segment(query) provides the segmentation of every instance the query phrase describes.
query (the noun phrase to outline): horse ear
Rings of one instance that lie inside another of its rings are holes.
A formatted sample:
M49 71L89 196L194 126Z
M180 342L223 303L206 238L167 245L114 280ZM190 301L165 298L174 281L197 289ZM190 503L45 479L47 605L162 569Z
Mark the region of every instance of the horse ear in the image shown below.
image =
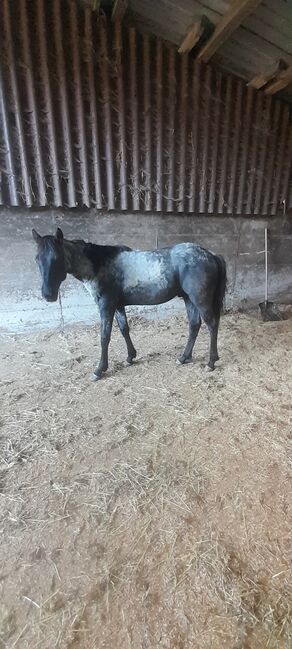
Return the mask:
M63 241L63 234L62 230L58 227L56 233L55 238L56 236L57 242L58 240L61 244Z
M39 244L42 238L41 235L40 236L34 228L32 230L32 234L34 241L38 244Z

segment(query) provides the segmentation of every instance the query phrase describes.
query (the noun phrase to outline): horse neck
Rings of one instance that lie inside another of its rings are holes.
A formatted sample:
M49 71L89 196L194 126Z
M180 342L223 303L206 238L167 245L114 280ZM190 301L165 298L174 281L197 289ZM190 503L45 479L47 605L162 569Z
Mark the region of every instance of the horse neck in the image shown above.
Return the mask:
M84 253L84 242L79 242L64 240L64 249L65 261L66 269L67 273L72 274L73 276L81 281L85 280L92 279L93 274L92 267L90 262L87 258Z

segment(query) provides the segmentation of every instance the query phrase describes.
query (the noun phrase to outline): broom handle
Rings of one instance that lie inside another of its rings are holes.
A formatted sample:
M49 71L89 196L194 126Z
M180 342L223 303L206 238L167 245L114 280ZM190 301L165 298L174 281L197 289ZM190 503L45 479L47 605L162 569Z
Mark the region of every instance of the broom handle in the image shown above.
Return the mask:
M268 230L269 229L265 228L265 302L269 301L268 300Z

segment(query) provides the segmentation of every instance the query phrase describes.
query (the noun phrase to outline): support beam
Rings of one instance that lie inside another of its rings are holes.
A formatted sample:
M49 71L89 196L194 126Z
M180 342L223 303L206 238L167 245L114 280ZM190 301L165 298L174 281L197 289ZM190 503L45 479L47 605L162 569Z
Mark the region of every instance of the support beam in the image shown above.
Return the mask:
M190 52L200 39L203 33L204 29L204 25L202 19L192 22L192 25L188 28L186 33L184 37L178 50L179 53L182 54Z
M218 49L240 25L247 16L257 8L261 1L262 0L234 0L226 13L222 17L217 25L213 34L211 37L201 50L198 55L197 59L206 62L209 60Z
M128 0L114 0L114 1L111 18L113 21L117 20L122 21L123 18L128 7Z
M275 63L270 69L263 72L257 75L248 82L247 85L248 86L258 90L262 88L277 77L279 73L287 69L287 64L281 59Z
M285 88L291 83L292 83L292 65L285 70L279 73L276 79L269 84L265 89L265 94L269 95L273 95Z

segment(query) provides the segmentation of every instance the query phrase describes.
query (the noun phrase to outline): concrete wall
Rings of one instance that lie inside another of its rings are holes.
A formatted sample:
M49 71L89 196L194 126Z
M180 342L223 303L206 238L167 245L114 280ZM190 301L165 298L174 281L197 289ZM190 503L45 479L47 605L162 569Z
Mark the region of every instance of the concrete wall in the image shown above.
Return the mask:
M22 331L30 328L58 326L61 322L59 303L49 305L40 297L40 280L35 261L35 249L30 229L34 227L42 234L53 233L58 224L62 228L66 238L80 238L102 244L124 243L130 246L145 249L165 246L184 241L195 241L225 256L228 266L228 293L226 303L227 307L254 305L262 300L264 295L264 228L267 223L269 228L270 298L280 303L292 303L292 221L281 217L270 220L234 217L180 216L101 214L94 211L39 210L35 212L14 209L0 209L0 327L14 331ZM62 290L62 302L65 325L76 322L90 323L97 319L96 306L81 284L70 277L64 284ZM181 301L175 301L162 308L158 308L158 314L162 316L172 310L181 308ZM149 318L157 314L157 309L147 307L145 311Z

